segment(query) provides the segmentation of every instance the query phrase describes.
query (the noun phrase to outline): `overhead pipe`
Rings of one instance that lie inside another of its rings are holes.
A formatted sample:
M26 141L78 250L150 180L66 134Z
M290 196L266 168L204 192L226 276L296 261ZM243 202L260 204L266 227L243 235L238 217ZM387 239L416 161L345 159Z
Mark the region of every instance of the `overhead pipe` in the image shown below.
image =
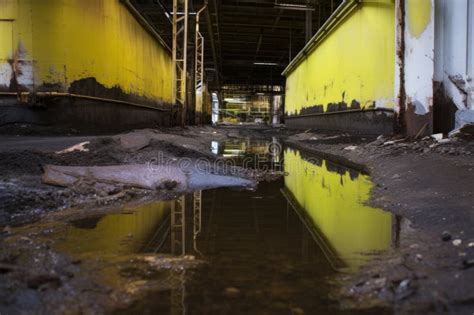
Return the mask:
M208 0L205 0L204 3L203 7L199 10L197 11L196 16L196 28L197 32L199 32L199 28L200 16L203 11L207 9L208 4Z

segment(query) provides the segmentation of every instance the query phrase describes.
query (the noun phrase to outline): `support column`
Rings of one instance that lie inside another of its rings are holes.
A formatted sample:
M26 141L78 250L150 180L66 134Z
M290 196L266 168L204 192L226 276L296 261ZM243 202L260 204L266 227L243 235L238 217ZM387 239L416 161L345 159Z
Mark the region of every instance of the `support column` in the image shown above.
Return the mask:
M433 129L433 94L435 30L434 16L435 6L434 0L396 0L396 59L396 68L395 89L397 97L397 106L396 110L398 118L396 122L396 132L404 133L408 136L420 136L431 134Z

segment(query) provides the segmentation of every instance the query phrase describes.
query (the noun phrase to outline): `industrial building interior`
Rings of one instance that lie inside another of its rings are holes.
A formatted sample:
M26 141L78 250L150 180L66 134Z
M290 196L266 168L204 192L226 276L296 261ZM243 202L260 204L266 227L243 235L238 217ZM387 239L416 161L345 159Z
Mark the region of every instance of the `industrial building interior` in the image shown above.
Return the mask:
M474 314L474 0L0 0L0 314Z
M209 91L217 91L222 104L220 111L222 121L237 122L250 122L261 121L268 122L276 115L275 122L280 121L282 114L282 97L284 93L285 79L282 73L284 69L340 4L341 0L311 2L303 1L227 1L223 3L211 0L207 2L197 1L189 4L189 24L196 24L196 13L205 6L200 18L200 32L204 39L204 69ZM133 0L133 4L161 36L168 46L172 47L173 32L172 27L172 1L146 1ZM194 33L190 32L190 47L195 46ZM190 59L191 67L194 62Z

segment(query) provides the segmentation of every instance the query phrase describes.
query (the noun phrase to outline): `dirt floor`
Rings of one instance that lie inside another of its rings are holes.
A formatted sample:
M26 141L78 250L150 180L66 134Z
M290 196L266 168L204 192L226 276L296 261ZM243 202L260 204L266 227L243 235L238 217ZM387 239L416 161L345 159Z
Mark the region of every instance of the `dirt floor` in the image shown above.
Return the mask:
M401 139L329 135L308 131L303 133L280 129L225 127L190 127L140 131L148 135L108 136L34 137L9 135L0 137L0 242L1 246L0 257L0 314L28 312L34 309L41 313L102 313L125 307L140 297L142 283L129 278L126 283L118 282L114 275L130 271L132 261L134 272L145 273L158 272L156 260L143 256L112 258L106 267L92 259L85 264L53 249L48 236L60 232L66 222L93 214L100 214L125 205L175 197L180 193L172 186L157 190L149 190L121 185L104 188L85 181L70 187L55 187L41 183L45 165L50 164L68 166L103 166L144 163L158 159L171 163L184 156L193 161L203 157L211 161L216 157L210 153L210 142L243 137L262 138L277 137L288 144L349 166L369 172L375 185L371 203L406 219L398 226L405 231L397 247L387 254L378 257L358 274L352 275L343 274L336 281L332 298L339 301L343 309L378 309L382 307L394 308L395 313L438 313L473 314L474 304L474 208L473 188L474 178L474 144L472 140L456 139L440 143L431 138L415 141ZM283 174L263 173L241 169L228 174L228 170L213 168L210 173L220 175L230 175L253 181L270 180ZM188 256L178 261L166 256L166 272L173 274L187 265L192 269L201 263ZM108 275L107 285L95 278L94 273L98 268ZM73 145L89 142L71 152L58 152ZM56 305L64 305L65 309L58 309Z

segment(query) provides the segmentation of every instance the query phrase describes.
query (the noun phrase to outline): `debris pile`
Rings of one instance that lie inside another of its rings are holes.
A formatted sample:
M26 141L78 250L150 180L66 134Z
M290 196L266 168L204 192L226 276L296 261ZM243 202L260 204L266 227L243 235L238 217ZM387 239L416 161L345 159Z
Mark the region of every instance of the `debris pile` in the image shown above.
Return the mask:
M420 140L415 140L415 141L405 138L396 138L392 139L381 136L375 141L365 146L369 149L385 150L389 153L401 153L411 151L417 152L422 154L433 153L437 153L449 155L469 155L473 154L474 146L472 142L463 138L453 137L446 138L441 134L433 134L435 135L425 137Z

